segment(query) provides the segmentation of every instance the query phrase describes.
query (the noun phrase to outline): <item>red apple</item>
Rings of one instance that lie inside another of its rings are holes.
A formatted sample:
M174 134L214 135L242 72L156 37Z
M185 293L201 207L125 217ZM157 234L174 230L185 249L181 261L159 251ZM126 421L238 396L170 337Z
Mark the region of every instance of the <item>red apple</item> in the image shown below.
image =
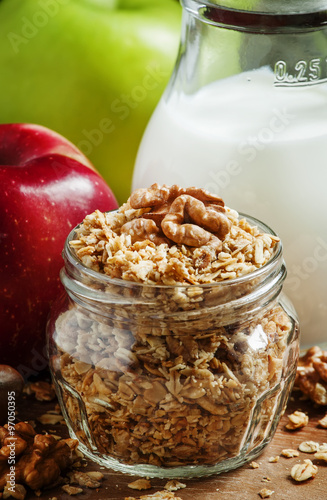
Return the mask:
M103 179L83 154L72 144L60 135L44 127L27 124L2 124L0 128L0 312L0 363L16 367L26 376L46 367L45 350L45 328L48 314L52 303L62 290L59 278L59 271L63 264L61 253L67 236L71 229L84 219L85 215L97 209L105 211L117 208L117 202L112 192Z

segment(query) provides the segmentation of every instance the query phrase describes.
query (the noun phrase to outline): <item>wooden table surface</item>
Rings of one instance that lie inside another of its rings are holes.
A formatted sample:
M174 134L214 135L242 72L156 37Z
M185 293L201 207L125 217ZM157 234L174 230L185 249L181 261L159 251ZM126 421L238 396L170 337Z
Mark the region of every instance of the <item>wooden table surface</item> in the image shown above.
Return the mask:
M183 500L260 500L259 492L264 488L274 491L270 498L274 500L327 500L327 463L317 461L309 454L300 452L299 458L285 458L281 456L277 463L270 463L268 458L278 456L284 448L297 449L301 442L311 440L321 444L327 442L327 429L319 427L318 422L327 412L327 407L316 407L313 403L301 400L298 394L294 391L286 411L271 442L256 460L260 468L254 469L248 464L236 470L207 478L195 480L180 480L187 486L174 493ZM135 491L127 486L138 477L123 474L102 468L88 460L87 466L82 468L83 472L100 469L104 476L101 486L98 490L84 488L84 493L72 498L59 487L42 491L41 497L30 491L26 500L32 499L49 500L55 497L59 500L66 500L74 498L84 500L123 500L129 496L138 498L142 495L151 494L163 489L166 481L159 479L151 479L152 489L144 491ZM21 399L18 406L18 419L23 420L36 420L38 416L54 408L57 401L47 402L38 402L33 395L25 396ZM318 472L315 478L302 483L297 483L289 476L292 466L309 458L318 466ZM296 410L301 410L307 413L309 417L309 425L297 431L289 431L285 429L285 425L288 421L287 415ZM67 427L63 424L51 425L38 425L36 429L39 432L54 432L63 437L68 437Z

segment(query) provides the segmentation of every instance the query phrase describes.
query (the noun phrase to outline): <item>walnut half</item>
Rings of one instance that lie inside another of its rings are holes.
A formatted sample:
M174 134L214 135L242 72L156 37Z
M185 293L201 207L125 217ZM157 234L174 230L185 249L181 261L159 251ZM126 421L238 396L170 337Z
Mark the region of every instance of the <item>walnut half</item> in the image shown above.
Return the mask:
M316 403L320 405L327 405L327 351L323 351L319 346L312 346L299 360L295 382L295 387L299 388L303 393Z
M149 209L138 218L132 220L123 225L120 232L130 235L133 242L148 239L157 244L164 242L170 242L193 247L201 247L205 245L213 246L220 251L222 247L222 241L230 230L231 224L225 213L224 203L221 198L202 189L193 187L183 188L175 185L171 186L153 184L150 188L137 190L132 193L129 199L130 206L135 209Z
M38 490L46 486L50 486L57 481L62 471L70 466L73 462L74 458L73 453L77 446L78 440L66 439L56 440L53 436L49 435L36 434L30 423L20 422L15 425L14 432L9 433L7 426L0 427L0 492L3 492L10 477L10 454L14 442L15 448L15 480L17 484L29 486L32 490Z

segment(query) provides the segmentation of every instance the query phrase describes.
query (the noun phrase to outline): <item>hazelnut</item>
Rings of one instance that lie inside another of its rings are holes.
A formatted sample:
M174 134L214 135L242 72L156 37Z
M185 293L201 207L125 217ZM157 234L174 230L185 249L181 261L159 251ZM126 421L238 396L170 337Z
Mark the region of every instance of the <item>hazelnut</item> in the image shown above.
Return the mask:
M24 386L24 380L20 373L12 367L8 365L0 365L0 425L4 424L7 420L8 410L8 393L13 392L15 393L15 400L20 394Z

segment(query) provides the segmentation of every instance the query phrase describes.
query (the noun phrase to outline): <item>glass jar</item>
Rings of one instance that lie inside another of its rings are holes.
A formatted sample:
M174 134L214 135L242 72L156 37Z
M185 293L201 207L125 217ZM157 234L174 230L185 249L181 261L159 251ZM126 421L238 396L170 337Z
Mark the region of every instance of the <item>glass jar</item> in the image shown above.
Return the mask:
M327 199L325 192L327 173L325 162L327 155L327 1L281 0L220 0L212 1L182 0L183 16L180 50L175 69L165 92L149 123L139 148L133 176L133 189L150 185L154 182L186 186L197 185L222 196L227 205L247 214L260 214L261 218L278 232L284 244L284 254L288 270L285 290L298 310L301 324L301 340L303 347L327 342Z
M87 268L73 255L69 242L75 238L73 229L66 242L64 252L65 267L60 274L66 293L54 306L48 323L49 363L62 411L72 437L79 439L82 452L97 463L116 470L141 476L174 478L203 476L233 469L256 457L272 438L285 407L294 381L299 350L297 316L290 302L281 292L286 272L283 260L281 243L277 243L272 258L262 267L237 279L206 285L169 286L149 285L112 278ZM269 228L255 219L246 218L262 231L273 234Z

